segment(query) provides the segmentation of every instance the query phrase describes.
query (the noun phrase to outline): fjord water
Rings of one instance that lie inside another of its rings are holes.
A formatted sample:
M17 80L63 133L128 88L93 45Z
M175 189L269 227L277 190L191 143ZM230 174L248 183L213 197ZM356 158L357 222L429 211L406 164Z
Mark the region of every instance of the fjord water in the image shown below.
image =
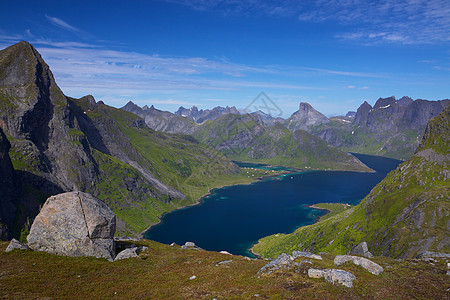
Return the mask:
M217 251L225 250L233 254L252 256L248 249L262 237L277 233L292 233L296 228L314 223L319 216L323 215L324 211L311 208L307 205L326 202L331 203L345 203L356 205L369 193L371 189L385 177L388 172L396 168L401 161L388 158L368 155L354 154L363 162L377 172L365 173L341 171L313 171L282 175L277 177L268 178L249 185L240 185L222 188L203 198L202 204L175 211L164 216L161 223L153 227L146 233L145 238L164 243L170 243L174 242L181 245L188 241L193 241L202 249ZM248 164L241 166L266 168L268 167Z

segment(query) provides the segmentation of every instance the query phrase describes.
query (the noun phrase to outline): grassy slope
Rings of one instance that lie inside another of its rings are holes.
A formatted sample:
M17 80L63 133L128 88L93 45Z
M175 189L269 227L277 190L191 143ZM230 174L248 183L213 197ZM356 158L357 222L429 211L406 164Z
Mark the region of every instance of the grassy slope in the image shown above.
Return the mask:
M193 135L203 143L218 148L230 159L235 160L248 162L263 163L274 165L280 165L297 168L364 171L371 171L366 166L355 163L355 158L342 151L328 145L322 140L310 134L305 131L299 130L293 133L281 125L276 125L272 127L267 127L260 124L249 116L226 115L213 121L208 121L201 125ZM241 137L246 135L246 139Z
M8 253L3 252L8 242L0 242L0 298L10 299L17 298L54 298L58 299L73 298L103 299L117 297L121 299L147 298L170 299L237 299L258 298L285 299L357 299L371 297L378 299L394 298L409 299L416 298L443 299L447 297L448 280L446 274L446 265L443 261L433 265L419 261L398 261L384 257L375 257L373 260L385 267L385 272L378 276L373 275L358 266L347 263L339 267L352 273L358 278L354 282L354 289L330 284L321 279L312 279L307 276L308 267L298 267L289 271L279 271L270 275L257 275L258 270L268 262L264 260L246 260L239 256L232 256L215 252L181 249L143 239L139 244L147 245L150 249L141 253L142 259L129 259L116 262L109 262L104 259L63 257L45 253L19 250ZM333 268L333 256L324 254L324 261L313 260L314 266L321 268ZM230 263L220 265L216 263L231 259ZM188 280L193 275L198 277L193 280Z
M375 187L365 199L353 209L312 225L301 227L291 234L265 237L252 249L264 257L274 257L283 252L288 252L305 248L316 251L324 251L336 254L343 254L362 241L366 241L371 252L377 255L386 255L394 257L412 257L425 250L443 252L450 252L447 224L450 210L450 184L448 179L450 140L449 130L450 108L447 108L442 114L430 121L422 144L419 148L420 152L388 174L386 178ZM424 157L424 150L431 151L439 156Z

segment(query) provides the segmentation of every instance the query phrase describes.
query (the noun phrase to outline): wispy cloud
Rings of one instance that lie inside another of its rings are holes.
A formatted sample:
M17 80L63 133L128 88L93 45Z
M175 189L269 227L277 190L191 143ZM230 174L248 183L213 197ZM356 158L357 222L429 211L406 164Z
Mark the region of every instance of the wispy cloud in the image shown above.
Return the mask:
M63 20L58 18L46 15L47 20L54 25L59 27L63 29L78 33L82 31L81 30L69 24Z
M342 1L330 0L307 1L287 0L282 1L258 0L165 0L169 2L179 4L198 10L218 11L226 15L262 15L282 17L289 17L296 16L300 22L312 22L316 23L329 21L348 26L358 27L357 30L349 30L336 35L337 38L361 41L365 43L377 43L424 44L446 42L450 41L450 0L399 0L395 1L385 0L378 1L364 0L346 0Z

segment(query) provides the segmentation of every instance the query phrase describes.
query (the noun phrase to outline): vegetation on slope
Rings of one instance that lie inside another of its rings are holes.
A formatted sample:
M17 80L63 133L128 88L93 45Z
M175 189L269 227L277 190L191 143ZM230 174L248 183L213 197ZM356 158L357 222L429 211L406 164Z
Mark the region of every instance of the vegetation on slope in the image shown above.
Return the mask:
M238 256L232 256L215 252L182 249L147 240L141 240L135 244L146 246L150 249L139 254L142 259L127 259L115 262L109 262L103 259L80 257L66 257L40 252L17 250L8 253L4 252L8 242L0 242L0 298L10 299L21 298L83 298L96 299L100 298L143 299L245 299L249 298L292 299L358 299L370 297L378 299L394 298L409 299L415 298L442 299L447 297L448 280L446 274L446 264L442 262L431 264L424 261L398 261L385 257L376 257L372 259L386 270L379 276L372 275L361 267L348 263L339 267L353 273L357 278L352 289L326 282L322 279L308 278L307 271L309 263L291 270L281 270L269 275L261 275L256 273L268 262L264 260L248 260ZM323 261L314 260L314 266L321 268L335 268L332 255L323 255ZM217 263L230 260L230 262L222 264ZM197 277L191 280L192 275Z
M413 257L426 251L450 252L450 246L448 234L448 216L450 212L450 176L449 172L450 150L450 135L449 130L450 106L439 115L430 121L426 133L417 153L395 170L389 173L385 179L377 185L361 203L352 209L318 223L297 229L294 233L285 235L280 234L267 237L260 240L253 250L264 257L274 257L283 252L289 252L295 250L308 249L315 252L324 251L336 254L342 254L347 252L353 247L364 241L368 242L369 250L376 255L385 255L398 258Z

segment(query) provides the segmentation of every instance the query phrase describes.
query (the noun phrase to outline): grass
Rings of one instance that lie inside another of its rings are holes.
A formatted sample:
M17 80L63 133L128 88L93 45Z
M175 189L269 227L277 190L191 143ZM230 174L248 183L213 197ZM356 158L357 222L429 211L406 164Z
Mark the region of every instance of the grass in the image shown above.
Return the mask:
M376 257L372 260L384 266L385 272L378 276L373 275L358 266L346 263L338 268L352 272L358 278L354 282L354 288L347 288L326 282L322 279L312 279L307 276L307 267L299 267L289 270L281 270L269 275L257 275L258 270L266 264L265 260L247 260L239 256L232 256L215 252L182 249L147 240L141 240L138 244L145 245L150 249L140 254L142 259L129 259L116 262L109 262L104 259L63 257L40 252L18 250L8 253L3 252L8 242L0 242L0 298L9 299L55 298L60 299L87 298L92 299L117 298L121 299L140 298L175 299L268 299L357 299L364 298L387 299L444 299L448 297L448 280L446 274L446 265L443 261L432 264L414 260L398 261L383 257ZM313 260L314 268L334 268L332 255L323 255L323 261ZM230 263L220 265L216 263L231 259ZM188 280L195 274L196 279Z

